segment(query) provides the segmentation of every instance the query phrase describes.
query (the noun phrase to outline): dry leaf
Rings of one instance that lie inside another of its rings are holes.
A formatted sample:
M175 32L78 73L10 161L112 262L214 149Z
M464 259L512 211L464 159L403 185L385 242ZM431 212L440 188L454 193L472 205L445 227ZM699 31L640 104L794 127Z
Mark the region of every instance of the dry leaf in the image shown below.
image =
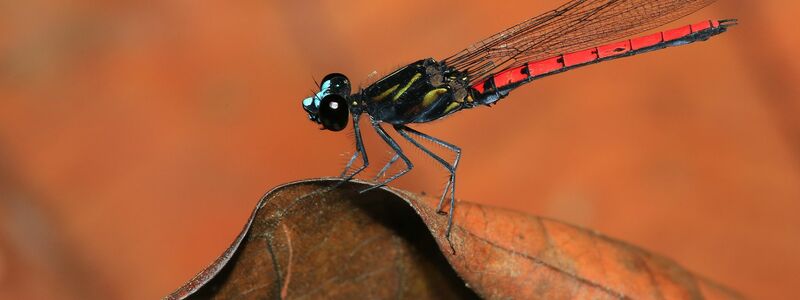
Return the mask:
M385 298L448 299L482 298L495 299L742 299L738 294L691 273L670 260L590 231L556 221L463 202L458 203L452 237L454 254L443 234L448 217L435 213L436 200L389 188L359 194L365 183L351 182L334 189L337 180L325 179L291 183L274 189L261 200L245 228L231 247L213 264L166 299L257 299L270 298L293 299L381 299Z

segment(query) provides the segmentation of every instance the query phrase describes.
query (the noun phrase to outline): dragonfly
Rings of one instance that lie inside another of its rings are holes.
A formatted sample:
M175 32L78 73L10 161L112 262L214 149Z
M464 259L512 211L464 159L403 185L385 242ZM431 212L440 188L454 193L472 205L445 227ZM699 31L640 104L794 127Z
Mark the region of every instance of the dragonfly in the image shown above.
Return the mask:
M336 132L344 130L352 118L356 149L341 174L342 183L349 181L368 167L369 162L359 126L360 117L366 113L374 130L393 151L394 155L377 174L376 183L362 192L385 186L412 170L414 166L395 139L388 134L384 126L390 126L403 138L442 165L450 175L436 209L439 214L448 215L445 237L450 241L455 206L456 174L462 151L458 146L411 128L408 124L425 123L442 119L463 110L496 104L513 90L538 79L592 64L705 40L725 32L738 21L734 19L709 20L633 38L632 37L654 29L693 13L713 3L716 0L573 0L493 35L443 59L425 58L402 67L352 94L350 81L344 74L334 73L326 75L319 84L320 92L302 100L302 105L309 118L323 129ZM454 153L453 162L446 160L423 145L419 140L425 140ZM406 166L387 178L385 174L399 159ZM449 211L445 212L442 207L449 198ZM353 167L359 156L362 162L358 168Z

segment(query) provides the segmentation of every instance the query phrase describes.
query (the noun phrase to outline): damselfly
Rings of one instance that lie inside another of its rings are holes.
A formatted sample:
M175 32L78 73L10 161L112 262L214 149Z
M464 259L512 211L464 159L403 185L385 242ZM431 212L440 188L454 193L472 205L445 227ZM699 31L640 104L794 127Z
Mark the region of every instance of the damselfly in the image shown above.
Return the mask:
M407 127L412 123L424 123L440 119L465 109L494 104L505 97L513 90L531 81L586 65L705 40L726 31L737 20L705 21L636 38L617 41L655 28L690 14L714 2L714 0L572 0L561 6L489 37L445 59L425 58L403 67L351 95L351 82L346 76L336 73L324 76L317 94L303 100L302 104L310 119L327 130L338 131L345 129L352 117L356 149L341 175L343 181L348 181L370 165L358 125L362 113L369 116L370 124L395 153L378 175L379 180L399 158L406 167L366 190L386 185L411 170L414 166L399 145L381 125L385 123L391 125L398 134L443 165L451 175L437 206L437 212L449 215L445 236L449 239L455 205L456 171L461 155L460 147ZM430 141L455 153L454 161L449 162L425 147L415 137ZM351 173L351 168L360 155L362 164ZM441 210L449 193L449 213Z

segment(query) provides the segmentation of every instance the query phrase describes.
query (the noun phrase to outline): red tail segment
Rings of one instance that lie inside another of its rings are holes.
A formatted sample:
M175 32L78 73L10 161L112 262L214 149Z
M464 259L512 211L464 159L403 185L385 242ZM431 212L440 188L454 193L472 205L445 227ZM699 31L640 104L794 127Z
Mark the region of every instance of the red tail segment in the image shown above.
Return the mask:
M673 46L686 44L696 41L707 39L711 36L724 32L727 26L736 24L732 21L705 21L699 23L636 38L604 45L588 49L560 55L550 58L534 62L529 62L517 67L498 72L477 83L472 86L475 98L482 96L495 99L489 101L490 103L505 97L510 90L535 79L565 71L573 68L598 62L632 55ZM496 95L483 95L489 93Z

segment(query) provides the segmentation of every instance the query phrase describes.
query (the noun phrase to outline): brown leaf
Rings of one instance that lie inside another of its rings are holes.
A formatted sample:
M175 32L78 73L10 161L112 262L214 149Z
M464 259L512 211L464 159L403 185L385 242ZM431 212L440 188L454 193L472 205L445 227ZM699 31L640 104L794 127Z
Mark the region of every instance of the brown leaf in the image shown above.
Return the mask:
M227 299L232 298L257 299L268 298L311 299L322 298L355 299L407 298L418 299L510 298L523 299L742 299L735 292L696 276L670 260L588 230L547 219L464 202L458 204L452 236L454 254L443 235L448 217L435 213L436 200L389 188L358 194L367 185L355 181L332 189L338 181L326 179L291 183L274 189L261 200L245 228L230 248L213 264L166 299Z

